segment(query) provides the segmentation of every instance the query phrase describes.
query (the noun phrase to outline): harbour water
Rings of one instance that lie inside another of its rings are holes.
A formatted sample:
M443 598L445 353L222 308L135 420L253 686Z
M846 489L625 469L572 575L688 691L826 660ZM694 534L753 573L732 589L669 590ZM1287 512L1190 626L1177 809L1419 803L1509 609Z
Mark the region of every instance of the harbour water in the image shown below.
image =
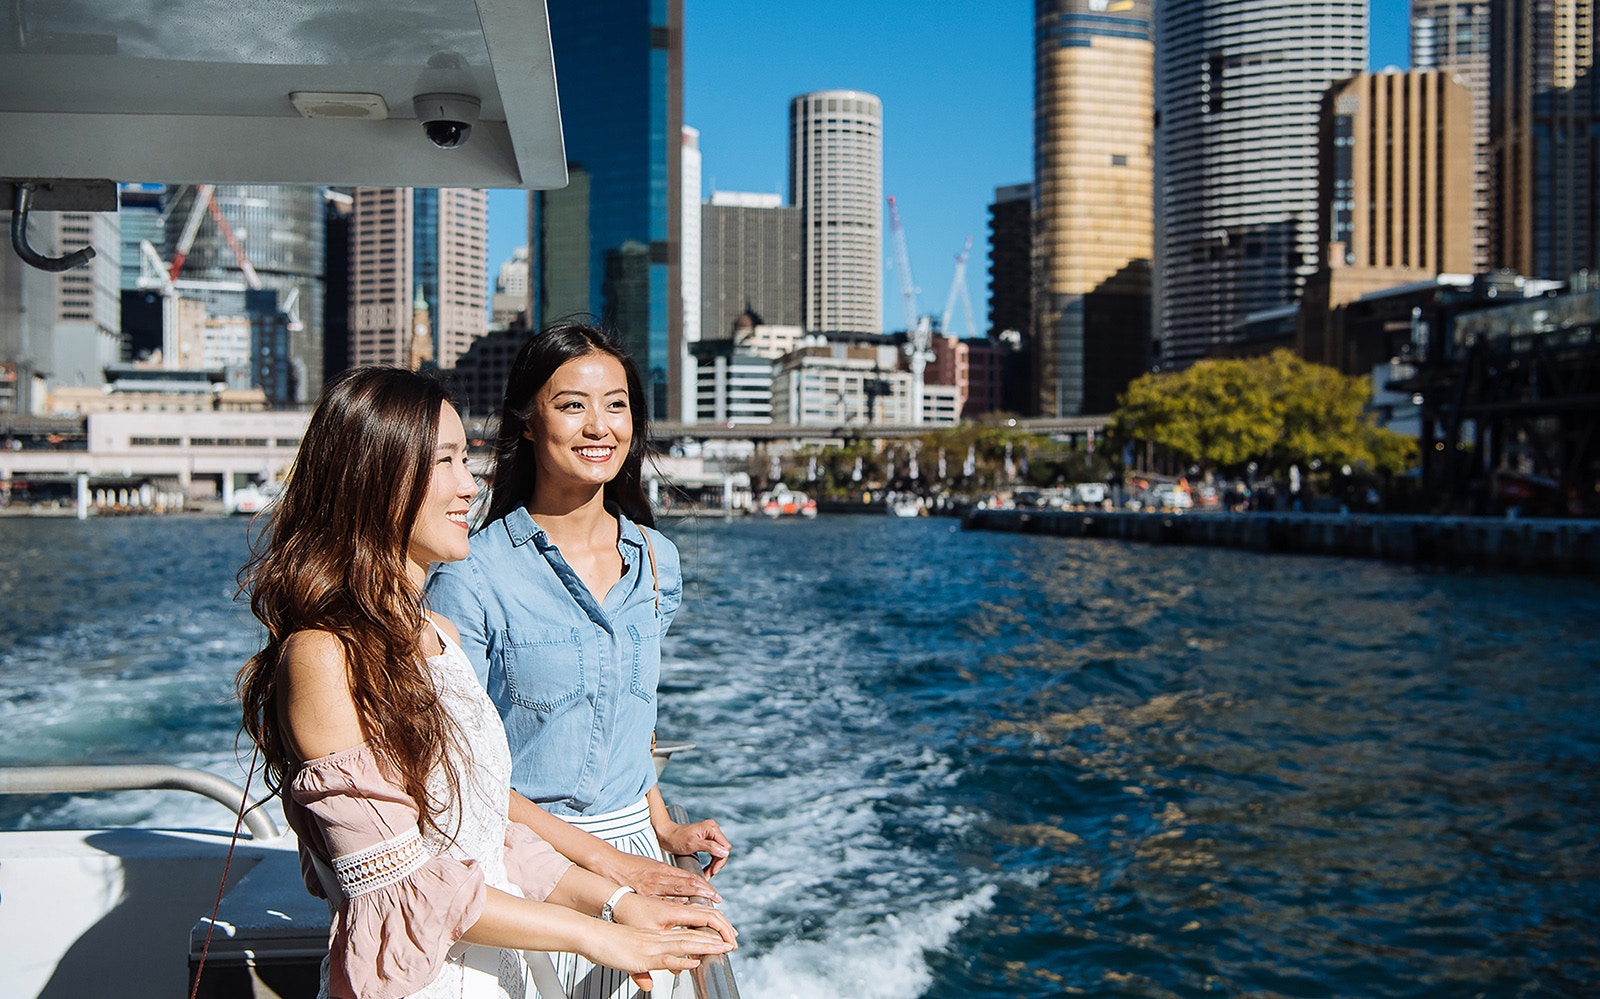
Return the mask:
M1547 997L1599 995L1600 757L1600 587L1590 581L1427 571L1376 562L962 531L950 520L856 517L667 523L685 558L686 600L666 645L660 735L699 744L667 770L667 797L722 823L737 851L718 883L743 937L735 963L745 998L958 996ZM258 637L246 606L232 602L234 573L246 553L243 521L186 517L88 521L0 519L0 764L178 762L240 779L230 678ZM221 826L228 814L205 800L153 791L105 798L0 799L0 829L116 822Z

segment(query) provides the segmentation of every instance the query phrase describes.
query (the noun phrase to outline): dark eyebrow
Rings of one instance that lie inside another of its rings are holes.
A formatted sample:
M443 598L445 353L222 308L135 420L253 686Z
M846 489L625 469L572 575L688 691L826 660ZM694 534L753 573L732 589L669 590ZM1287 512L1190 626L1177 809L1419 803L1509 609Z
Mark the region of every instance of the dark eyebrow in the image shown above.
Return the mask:
M570 396L586 397L590 393L577 389L571 389L567 390L563 390L553 393L552 399L558 399L564 396ZM626 395L628 391L625 387L618 387L602 393L604 397L614 396L619 394Z

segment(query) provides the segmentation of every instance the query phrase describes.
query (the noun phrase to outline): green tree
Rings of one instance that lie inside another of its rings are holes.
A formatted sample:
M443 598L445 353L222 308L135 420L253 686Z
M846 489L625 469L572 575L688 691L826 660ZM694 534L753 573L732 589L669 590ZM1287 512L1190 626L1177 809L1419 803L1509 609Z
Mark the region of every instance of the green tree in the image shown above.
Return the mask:
M1113 417L1112 430L1122 440L1146 441L1166 453L1208 469L1236 473L1252 462L1268 473L1283 473L1293 464L1303 468L1348 466L1397 473L1416 461L1416 441L1372 425L1365 409L1371 398L1370 379L1343 375L1333 368L1306 362L1288 351L1282 349L1260 358L1203 360L1180 372L1145 375L1131 383Z

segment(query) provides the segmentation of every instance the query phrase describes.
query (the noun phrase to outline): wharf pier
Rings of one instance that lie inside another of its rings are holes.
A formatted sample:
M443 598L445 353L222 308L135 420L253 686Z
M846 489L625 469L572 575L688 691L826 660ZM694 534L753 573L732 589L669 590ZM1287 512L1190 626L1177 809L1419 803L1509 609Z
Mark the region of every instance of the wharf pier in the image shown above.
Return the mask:
M1416 563L1570 575L1600 576L1600 520L1274 512L1230 513L1174 513L1078 510L971 510L962 517L964 529L1084 537L1111 538L1160 544L1229 547L1265 552L1330 555Z

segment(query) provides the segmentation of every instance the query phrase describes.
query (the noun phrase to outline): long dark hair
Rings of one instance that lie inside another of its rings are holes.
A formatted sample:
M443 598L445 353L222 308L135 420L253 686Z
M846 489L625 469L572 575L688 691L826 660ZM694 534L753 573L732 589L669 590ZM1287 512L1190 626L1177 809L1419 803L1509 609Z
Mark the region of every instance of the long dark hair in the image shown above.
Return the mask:
M243 729L261 746L269 788L279 791L297 766L278 716L278 667L285 641L297 631L318 630L333 634L342 646L351 692L365 735L418 806L419 826L432 825L448 804L427 794L428 775L443 771L451 797L460 794L452 768L442 765L455 731L424 666L422 595L407 573L409 540L429 483L446 389L436 379L400 368L366 367L345 371L328 384L311 417L285 485L238 578L267 634L266 646L243 666L235 682L243 711Z
M611 333L600 328L577 322L564 322L549 327L527 341L516 356L507 383L496 440L493 482L486 524L500 520L532 498L537 477L535 444L522 435L534 414L534 397L560 366L568 362L597 352L617 359L625 371L633 437L619 473L602 489L605 499L613 502L634 522L653 527L655 521L642 485L642 466L648 451L648 416L643 385L637 366Z

